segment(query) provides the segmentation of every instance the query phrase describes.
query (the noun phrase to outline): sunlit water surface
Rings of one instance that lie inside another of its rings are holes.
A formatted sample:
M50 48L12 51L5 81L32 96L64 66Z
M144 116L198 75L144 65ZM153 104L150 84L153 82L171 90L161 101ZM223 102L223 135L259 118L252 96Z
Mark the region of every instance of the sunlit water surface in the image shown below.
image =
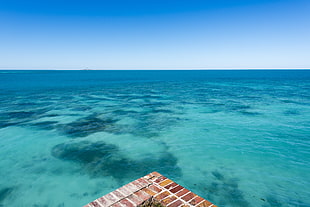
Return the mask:
M81 206L133 180L153 171L157 171L214 203L219 206L234 207L240 206L244 207L253 206L270 207L291 206L310 207L310 71L304 71L133 71L0 71L0 206L66 207Z

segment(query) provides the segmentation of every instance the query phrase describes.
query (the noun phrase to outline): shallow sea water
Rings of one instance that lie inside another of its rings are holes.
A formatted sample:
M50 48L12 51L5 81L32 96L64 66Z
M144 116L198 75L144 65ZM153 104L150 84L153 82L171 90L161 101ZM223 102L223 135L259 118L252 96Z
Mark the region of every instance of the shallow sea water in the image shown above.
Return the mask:
M214 203L219 206L235 207L240 206L245 207L249 206L274 207L287 206L310 207L310 70L302 71L0 71L0 206L66 207L81 206L152 171L157 171Z

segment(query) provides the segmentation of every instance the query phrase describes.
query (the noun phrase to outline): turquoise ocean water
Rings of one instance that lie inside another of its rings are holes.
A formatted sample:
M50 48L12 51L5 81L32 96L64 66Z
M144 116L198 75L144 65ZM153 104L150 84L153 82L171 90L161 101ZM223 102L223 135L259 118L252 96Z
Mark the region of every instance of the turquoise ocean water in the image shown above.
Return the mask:
M207 199L219 206L234 207L281 207L289 206L310 207L310 70L288 70L254 71L0 71L0 206L37 207L68 207L81 206L133 180L153 171L159 172Z

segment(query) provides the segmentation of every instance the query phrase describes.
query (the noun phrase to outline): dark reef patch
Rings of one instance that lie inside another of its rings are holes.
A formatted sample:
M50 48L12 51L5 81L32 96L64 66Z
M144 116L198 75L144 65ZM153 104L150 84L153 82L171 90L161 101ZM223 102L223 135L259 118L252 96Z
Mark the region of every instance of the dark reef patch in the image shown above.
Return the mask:
M244 207L251 206L249 202L245 200L244 195L243 197L243 192L237 188L227 188L226 187L224 196L228 201L226 202L233 206L242 206Z
M264 200L264 205L263 203L262 207L281 207L288 206L305 207L309 207L310 205L310 203L306 203L306 202L295 197L286 197L285 200L279 198L277 194L268 194Z
M0 113L0 128L4 128L4 127L22 124L32 121L35 119L37 119L43 117L46 112L50 110L46 108L38 108L40 109L24 110L16 110L4 112Z
M9 119L26 119L35 115L36 115L36 112L30 111L11 111L13 112L8 112L4 114L3 115L7 117Z
M159 108L148 108L141 112L133 110L127 110L119 107L114 109L110 110L104 114L95 113L86 117L80 118L70 123L65 124L61 124L55 125L55 128L62 133L72 138L77 137L85 137L91 134L99 132L105 132L115 134L132 134L136 136L148 138L152 137L159 136L159 133L171 126L175 125L181 118L176 117L174 112L172 110ZM117 123L120 119L129 117L135 120L134 123L125 124Z
M204 101L206 102L197 103L203 105L208 108L207 109L205 113L215 113L219 112L232 113L238 113L242 115L251 116L255 116L262 115L262 113L258 112L256 112L254 108L251 105L251 103L243 104L245 103L240 103L236 101L231 101L227 103L215 102L215 103L211 101Z
M34 203L32 207L48 207L48 204L46 204L36 203L35 205Z
M169 103L161 102L148 102L146 103L140 104L141 107L148 108L163 107L169 106L170 105Z
M138 121L138 122L131 127L128 132L133 135L136 136L149 138L159 136L160 133L166 130L170 127L177 124L176 123L180 120L180 118L171 116L166 116L166 114L163 114L163 116L160 116L160 114L154 115L147 113L143 113L145 114L141 114L137 117Z
M12 126L24 123L32 120L31 119L35 114L34 112L22 111L12 111L10 112L0 113L0 128L9 127L7 126Z
M167 109L154 109L150 111L152 112L150 113L156 113L154 114L159 113L173 114L174 112L174 111Z
M94 162L98 162L101 159L106 159L109 155L114 154L117 149L118 148L113 145L107 144L103 142L93 143L86 141L81 142L66 144L60 144L55 146L52 150L52 155L63 160L69 160L82 163L82 164L86 164Z
M151 155L138 160L129 159L122 153L119 148L114 145L103 143L105 142L94 142L83 141L75 143L66 143L57 145L52 149L51 154L55 157L62 160L75 162L80 164L83 170L92 177L111 176L120 181L126 178L138 177L153 171L159 170L163 173L168 176L173 174L173 177L181 176L181 169L177 165L177 159L170 153L165 151L158 156L153 156Z
M163 97L161 96L152 94L151 96L151 94L147 94L142 96L139 98L146 99L160 99Z
M114 134L131 134L135 136L143 137L148 138L159 136L161 132L168 129L168 127L175 125L180 120L172 110L163 108L156 108L158 107L150 108L145 108L141 111L123 109L119 107L119 108L113 110L107 115L110 117L117 117L120 119L128 117L132 118L134 121L130 123L126 124L116 123L114 125L114 131L107 131ZM122 107L125 108L127 107Z
M38 122L31 125L34 126L40 129L49 130L51 130L55 128L55 125L59 122L55 121L45 121L41 122Z
M251 107L247 105L244 105L239 103L235 103L235 104L230 105L230 109L233 110L244 110L252 108Z
M92 107L88 106L76 106L71 109L73 111L87 111L92 109Z
M281 102L291 104L298 104L299 102L293 100L289 100L288 99L284 100L280 100Z
M129 101L134 100L139 100L150 101L150 99L162 99L162 97L158 95L152 94L139 95L133 94L121 94L123 95L118 95L114 97L117 98Z
M285 111L284 110L283 114L288 116L293 115L300 115L300 113L298 109L289 109Z
M224 206L229 204L229 206L238 207L242 206L243 207L247 207L251 206L250 204L245 198L242 191L239 189L238 180L235 178L229 178L223 174L218 170L215 170L211 172L212 177L211 182L203 183L205 182L194 184L194 185L193 189L197 189L197 191L201 193L202 196L218 204L218 205L222 205ZM209 173L205 172L205 176L207 176L209 181L210 179ZM215 200L218 199L220 200Z
M0 189L0 203L4 201L8 196L10 196L14 189L13 187L8 187Z
M277 200L278 199L274 196L267 196L266 199L269 205L273 207L282 207L283 206L281 202Z
M224 105L220 107L223 110L227 112L231 112L235 113L235 112L239 113L243 115L252 116L262 115L262 113L257 112L253 111L253 108L249 105L237 102L231 102L229 103ZM219 104L218 106L220 106ZM218 108L217 106L216 108Z
M68 136L73 137L84 137L94 133L103 131L112 133L116 132L115 133L119 131L119 129L115 124L118 120L110 118L106 118L104 119L100 118L95 115L92 115L87 117L79 119L70 123L57 125L57 129Z
M0 128L5 128L6 127L15 125L21 123L19 122L8 122L0 120Z
M135 115L139 113L139 112L132 110L128 110L116 109L118 110L114 110L112 113L116 115L128 115L126 116Z
M258 112L244 111L239 111L242 115L253 116L255 116L262 115L262 114Z
M224 176L219 172L217 171L213 171L211 172L214 177L218 180L224 180Z
M45 114L44 117L55 117L59 116L59 114Z

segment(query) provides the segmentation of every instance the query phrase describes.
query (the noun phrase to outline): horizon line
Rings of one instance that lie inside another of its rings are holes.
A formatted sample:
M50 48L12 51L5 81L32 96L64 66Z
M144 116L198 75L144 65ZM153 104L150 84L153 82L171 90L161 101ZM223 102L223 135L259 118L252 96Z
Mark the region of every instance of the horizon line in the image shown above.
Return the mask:
M309 70L310 68L310 67L308 68L109 68L93 69L89 68L77 69L67 69L47 68L0 68L0 70L86 70L84 71L91 70L99 70L97 71L104 70Z

